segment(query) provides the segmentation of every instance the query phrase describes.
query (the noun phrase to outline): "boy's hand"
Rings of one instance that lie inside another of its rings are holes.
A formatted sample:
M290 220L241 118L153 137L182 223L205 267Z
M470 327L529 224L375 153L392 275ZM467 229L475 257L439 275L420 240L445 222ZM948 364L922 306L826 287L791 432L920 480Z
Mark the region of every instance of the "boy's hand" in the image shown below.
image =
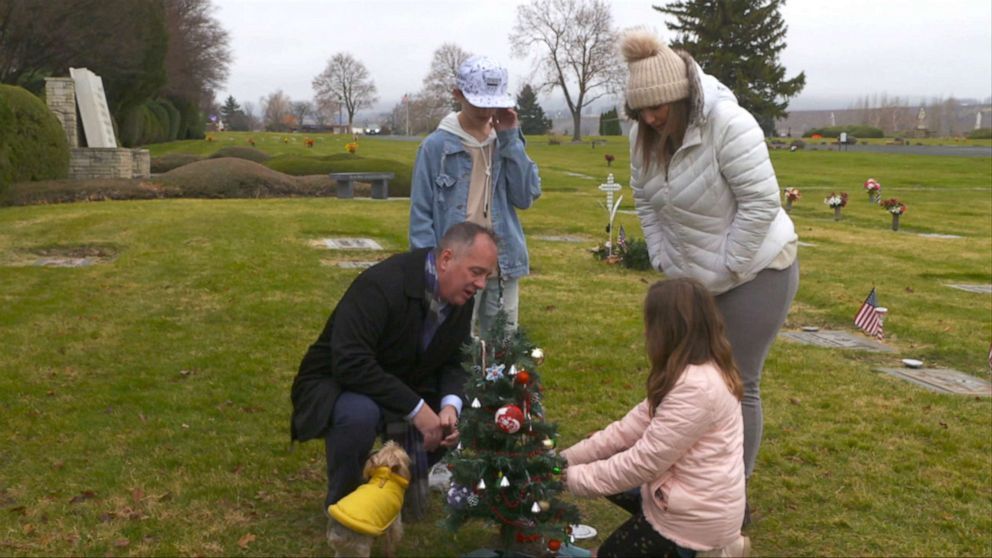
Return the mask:
M494 117L495 123L495 128L497 132L518 127L519 123L517 113L513 108L509 108L505 109L497 109Z

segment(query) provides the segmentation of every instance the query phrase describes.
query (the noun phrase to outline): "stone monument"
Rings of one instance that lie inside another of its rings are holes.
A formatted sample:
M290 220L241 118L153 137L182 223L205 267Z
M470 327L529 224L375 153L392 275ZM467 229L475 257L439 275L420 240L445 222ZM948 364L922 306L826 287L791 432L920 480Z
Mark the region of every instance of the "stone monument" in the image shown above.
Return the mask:
M144 149L131 149L118 147L110 114L101 78L85 68L70 68L70 78L46 78L46 100L49 108L61 122L71 151L69 176L73 179L113 178L148 178L150 174L150 152ZM85 146L81 146L81 139L85 139ZM78 124L82 120L82 131Z

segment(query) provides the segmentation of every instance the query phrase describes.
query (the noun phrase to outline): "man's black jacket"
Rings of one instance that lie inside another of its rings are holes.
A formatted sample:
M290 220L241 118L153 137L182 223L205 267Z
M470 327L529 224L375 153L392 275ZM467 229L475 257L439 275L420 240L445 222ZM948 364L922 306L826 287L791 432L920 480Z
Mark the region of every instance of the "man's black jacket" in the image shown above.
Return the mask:
M461 366L461 347L469 338L472 315L472 302L453 308L425 351L420 348L421 333L427 310L425 302L425 260L430 249L421 249L393 256L361 273L344 294L319 337L306 353L292 387L291 396L293 407L291 434L293 439L303 441L324 436L336 400L343 390L369 395L391 417L401 417L411 412L421 398L441 397L451 394L462 397L466 374Z

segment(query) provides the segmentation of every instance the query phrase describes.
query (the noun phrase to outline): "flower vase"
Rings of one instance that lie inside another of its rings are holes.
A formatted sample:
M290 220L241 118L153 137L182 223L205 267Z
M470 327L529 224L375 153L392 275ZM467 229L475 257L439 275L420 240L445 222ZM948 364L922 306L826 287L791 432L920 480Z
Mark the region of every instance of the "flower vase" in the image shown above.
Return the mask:
M842 209L840 206L836 206L835 208L834 206L834 221L838 221L842 219L841 210Z
M892 230L894 231L898 231L899 227L899 222L900 214L894 214L896 213L892 214Z
M786 212L791 212L793 201L790 199L786 199L786 203L784 208Z
M875 191L871 191L870 193L869 191L869 197L870 203L878 205L881 197L879 192Z

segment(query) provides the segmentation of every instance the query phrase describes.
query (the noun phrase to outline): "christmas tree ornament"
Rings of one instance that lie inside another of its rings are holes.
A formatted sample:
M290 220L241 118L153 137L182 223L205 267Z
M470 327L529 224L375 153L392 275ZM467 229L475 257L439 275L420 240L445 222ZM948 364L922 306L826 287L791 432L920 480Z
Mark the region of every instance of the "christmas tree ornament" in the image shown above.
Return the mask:
M547 512L550 508L550 502L546 500L540 500L539 502L538 500L538 505L541 511L543 512Z
M501 488L505 488L510 486L510 484L507 477L503 477L500 482L500 486Z
M473 400L471 404L471 407L476 409L481 408L481 404L478 398L473 398Z
M447 502L449 506L455 509L464 509L464 508L468 502L469 495L471 494L471 490L464 486L458 485L453 483L447 493Z
M556 441L550 438L545 438L542 442L543 447L548 450L554 449L556 446Z
M531 512L534 514L538 514L542 511L538 503L534 502L531 508Z
M508 373L511 376L515 376L519 373L515 365L511 365L510 369Z
M548 543L548 549L552 552L557 552L561 547L561 541L555 539L551 539Z
M537 365L541 365L545 358L544 351L540 348L534 348L531 353L531 357Z
M478 491L481 491L486 489L486 485L484 479L480 479L480 480L476 487Z
M525 370L521 370L515 377L516 382L523 385L530 383L530 374Z
M498 427L504 432L511 434L518 432L523 425L524 415L521 409L518 406L510 404L502 407L498 409L495 415L495 421Z
M479 496L473 493L469 494L467 498L467 502L470 507L474 507L478 505L480 501Z
M500 380L504 375L505 365L501 365L489 367L486 371L485 380L493 382Z
M552 469L553 473L557 475L560 475L562 471L561 467L559 466L554 466Z

